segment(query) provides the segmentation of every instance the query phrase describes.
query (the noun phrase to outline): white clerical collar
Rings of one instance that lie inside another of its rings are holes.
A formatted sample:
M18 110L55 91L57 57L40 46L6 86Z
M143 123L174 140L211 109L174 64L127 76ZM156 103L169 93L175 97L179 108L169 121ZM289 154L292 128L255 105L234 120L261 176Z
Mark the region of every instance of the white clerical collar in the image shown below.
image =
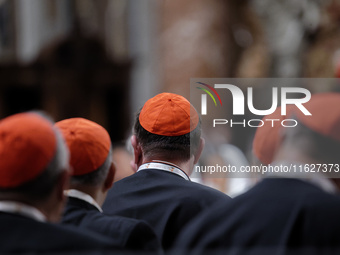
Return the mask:
M279 172L275 173L276 172L267 173L266 176L269 177L291 178L295 178L304 181L308 182L316 186L317 186L326 192L331 193L333 194L338 193L338 189L336 185L323 173L321 172L317 172L311 173L302 171L301 173L300 171L296 173L295 172L291 173L287 172L283 173ZM301 165L305 163L297 162L290 162L280 161L278 162L273 162L271 165L275 166L280 165L284 165L288 166L293 165Z
M16 214L28 217L37 221L44 222L48 221L47 220L44 214L40 212L37 208L30 206L29 205L14 201L0 201L0 211L3 212Z
M95 200L89 195L85 193L75 189L68 189L70 190L65 190L64 193L69 197L71 197L79 199L84 201L94 206L101 212L103 212L102 208L101 208Z
M179 167L172 163L164 161L156 160L151 161L153 162L146 163L142 165L138 168L137 172L143 170L150 169L154 169L169 172L176 174L180 176L186 180L190 181L190 179L188 175L182 170Z

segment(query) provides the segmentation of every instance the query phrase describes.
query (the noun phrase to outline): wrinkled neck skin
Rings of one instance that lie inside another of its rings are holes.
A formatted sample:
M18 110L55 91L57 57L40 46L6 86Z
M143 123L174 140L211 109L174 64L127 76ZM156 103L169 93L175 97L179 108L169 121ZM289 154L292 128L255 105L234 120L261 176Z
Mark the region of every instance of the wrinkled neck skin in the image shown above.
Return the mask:
M154 158L143 158L142 163L137 167L140 167L140 165L154 161L163 161L168 162L177 166L182 170L189 176L190 176L193 170L194 164L194 156L193 156L187 161L173 160L169 160L164 157L165 158L160 157Z

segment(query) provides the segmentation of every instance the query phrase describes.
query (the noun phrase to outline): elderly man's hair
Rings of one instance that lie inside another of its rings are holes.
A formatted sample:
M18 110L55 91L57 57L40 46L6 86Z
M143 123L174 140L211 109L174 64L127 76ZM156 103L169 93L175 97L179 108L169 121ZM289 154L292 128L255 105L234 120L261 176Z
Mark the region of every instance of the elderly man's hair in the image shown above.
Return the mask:
M57 180L62 172L69 170L69 153L68 149L60 132L57 128L53 127L54 132L56 139L56 148L55 155L45 169L39 176L32 180L17 187L13 188L0 189L0 198L2 199L19 197L23 198L32 202L42 201L46 199L51 193L57 183ZM51 123L52 127L53 123L49 116L46 115L42 112L35 112L31 112L33 113L39 115Z
M94 186L98 186L104 183L108 174L110 168L112 164L112 150L111 147L107 157L105 161L99 168L94 171L87 174L74 176L71 177L71 185L79 185L77 184L83 185Z
M199 148L201 135L201 123L200 119L197 126L194 130L189 133L183 135L177 136L165 136L153 134L146 130L142 127L139 121L140 110L136 115L134 127L133 132L136 136L143 150L144 155L147 157L152 157L154 158L160 156L169 160L175 159L178 160L185 161L189 160L191 156L195 154Z
M305 155L321 163L340 164L340 159L339 155L340 151L340 142L334 139L325 136L321 134L314 131L306 126L297 119L299 124L295 127L286 127L285 138L283 142L283 146L291 146L301 151Z

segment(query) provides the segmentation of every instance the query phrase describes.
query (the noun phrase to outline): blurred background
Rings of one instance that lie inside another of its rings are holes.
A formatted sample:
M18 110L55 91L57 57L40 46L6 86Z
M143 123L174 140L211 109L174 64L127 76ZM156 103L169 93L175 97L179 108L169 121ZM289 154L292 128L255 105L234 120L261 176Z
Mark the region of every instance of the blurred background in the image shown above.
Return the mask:
M164 91L178 93L190 99L190 78L209 77L250 78L281 77L332 78L340 75L340 0L165 0L161 1L153 0L0 0L0 118L22 111L34 109L44 109L56 120L72 117L84 117L97 122L107 128L114 143L123 144L130 132L134 114L151 96ZM245 153L249 142L243 139L239 145L234 137L231 141ZM228 131L226 140L234 135ZM238 137L244 137L238 130Z

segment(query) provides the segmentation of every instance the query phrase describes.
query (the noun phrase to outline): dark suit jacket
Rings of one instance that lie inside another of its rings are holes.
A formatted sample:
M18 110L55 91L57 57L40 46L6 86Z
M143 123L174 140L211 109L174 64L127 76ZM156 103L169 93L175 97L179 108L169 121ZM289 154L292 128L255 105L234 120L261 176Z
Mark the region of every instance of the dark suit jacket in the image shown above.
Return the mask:
M107 216L102 213L94 206L85 201L75 198L69 197L62 220L62 223L76 226L83 228L99 233L111 238L114 245L126 249L124 250L145 251L150 251L155 253L160 252L161 248L160 243L151 227L144 221L117 216Z
M193 254L214 254L212 250L219 254L339 254L340 249L340 197L325 192L316 186L301 180L293 179L265 179L246 193L234 199L230 204L223 206L217 206L197 217L178 238L176 243L177 253L184 250L183 254L188 254L190 249Z
M212 205L216 203L228 203L231 199L221 192L199 184L188 181L175 174L153 169L146 169L138 172L115 183L109 192L106 201L103 206L103 209L106 214L124 216L147 221L154 229L161 241L164 249L168 249L172 245L175 238L186 224L202 211L206 210Z
M40 222L27 217L15 214L0 212L0 254L120 254L116 248L111 243L109 239L99 235L87 233L82 233L75 228L48 223Z

